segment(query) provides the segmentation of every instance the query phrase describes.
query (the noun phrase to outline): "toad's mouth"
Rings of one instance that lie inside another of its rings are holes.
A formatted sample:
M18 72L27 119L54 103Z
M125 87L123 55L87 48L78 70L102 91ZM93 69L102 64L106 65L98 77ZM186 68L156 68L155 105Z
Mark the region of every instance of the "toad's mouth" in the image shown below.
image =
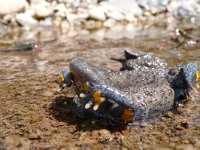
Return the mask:
M72 82L74 86L80 102L85 109L89 111L93 111L95 113L113 118L120 121L127 122L132 122L134 117L134 111L131 107L131 105L124 95L117 89L109 87L106 85L100 85L91 83L85 80L85 79L75 72L70 72L64 71L66 72L62 72L62 74L60 78L60 89L62 90L66 87L71 86Z

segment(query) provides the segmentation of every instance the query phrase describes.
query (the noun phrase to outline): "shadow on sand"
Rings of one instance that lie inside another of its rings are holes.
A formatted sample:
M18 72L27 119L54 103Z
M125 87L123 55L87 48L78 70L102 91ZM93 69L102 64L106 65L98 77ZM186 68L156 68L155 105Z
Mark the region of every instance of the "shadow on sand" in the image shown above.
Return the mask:
M76 103L74 103L73 98L74 97L70 97L60 96L53 100L49 108L49 111L52 116L57 120L61 122L65 122L67 124L72 125L76 125L77 130L84 131L89 131L101 129L107 129L113 132L121 131L125 129L126 127L126 125L125 124L121 124L111 123L107 120L97 117L92 114L85 111L84 110L77 107Z

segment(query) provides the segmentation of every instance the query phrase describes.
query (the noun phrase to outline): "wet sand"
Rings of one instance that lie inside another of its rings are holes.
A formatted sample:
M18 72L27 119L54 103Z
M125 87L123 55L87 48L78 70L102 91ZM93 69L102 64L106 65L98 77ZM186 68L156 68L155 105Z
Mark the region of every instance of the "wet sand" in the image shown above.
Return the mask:
M42 38L39 40L50 40L56 38L57 40L44 44L40 44L36 50L30 51L0 52L0 134L0 149L155 149L163 150L172 149L183 150L200 149L200 102L198 99L188 102L185 106L169 112L165 115L160 117L138 123L133 126L123 126L109 127L104 121L86 114L76 114L73 110L71 103L74 93L72 88L66 89L63 93L58 92L58 85L57 80L62 68L68 69L69 61L77 57L83 57L96 65L104 67L113 70L118 69L121 65L117 62L110 59L111 57L120 55L123 51L124 46L144 51L152 52L156 55L165 59L171 66L181 62L199 60L200 47L196 46L176 48L177 43L172 38L172 34L163 30L156 31L148 30L139 33L133 38L121 37L117 40L108 37L97 41L95 32L90 35L82 35L71 38L66 36L54 37ZM22 41L24 37L19 39Z

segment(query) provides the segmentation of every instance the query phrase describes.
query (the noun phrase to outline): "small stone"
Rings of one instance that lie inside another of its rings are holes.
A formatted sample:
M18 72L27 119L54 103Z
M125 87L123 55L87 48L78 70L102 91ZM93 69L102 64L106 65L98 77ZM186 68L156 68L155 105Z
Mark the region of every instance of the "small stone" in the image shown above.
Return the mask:
M77 15L73 13L67 13L67 20L70 22L72 22L77 19Z
M29 136L29 139L32 140L40 140L41 138L41 136L37 134L33 134Z
M50 16L52 13L52 12L49 7L48 9L46 6L41 5L37 5L37 7L35 9L35 17L38 19L43 19Z
M106 32L104 28L102 29L100 29L93 33L90 38L97 41L102 41L103 40L105 36L105 32Z
M165 114L164 117L168 118L172 118L173 117L173 113L171 112L169 112Z
M168 5L170 1L168 0L139 0L138 3L139 5L143 7L147 10L148 10L153 14L161 13L162 12L166 11L167 7L167 5Z
M54 7L54 11L56 11L66 13L67 11L66 6L63 4L59 4Z
M70 27L69 22L65 21L62 21L61 24L61 28L63 33L67 33L68 32Z
M185 122L181 122L181 126L185 128L189 128L190 126L188 122L184 121Z
M54 26L58 27L61 26L62 21L62 17L56 17L53 21Z
M128 22L133 22L135 19L135 17L130 13L126 13L125 16L125 20L130 21Z
M87 19L89 16L88 11L84 9L79 8L78 10L77 17L79 19Z
M88 20L90 21L86 21L85 24L85 28L88 29L95 29L96 27L96 22L93 20Z
M26 1L27 0L0 0L0 16L3 16L9 14L20 12L24 12L25 9L28 4Z
M38 21L31 16L27 14L23 13L16 15L16 19L19 24L23 26L34 27L38 25Z
M93 8L89 10L89 17L95 20L97 20L104 21L106 18L105 14L104 9L101 8L103 7L101 7L95 6L97 7L93 7Z
M173 1L168 5L167 10L171 13L176 17L181 17L196 16L200 15L200 4L195 0L196 1L181 0L183 1L175 0Z
M73 7L79 7L80 4L80 0L65 0Z
M110 11L112 12L108 12L107 15L109 18L112 18L118 21L123 20L125 19L123 14L117 11Z
M116 10L119 12L124 13L130 13L135 16L141 16L143 12L142 11L142 10L138 5L136 1L137 0L109 0L109 5L110 5Z

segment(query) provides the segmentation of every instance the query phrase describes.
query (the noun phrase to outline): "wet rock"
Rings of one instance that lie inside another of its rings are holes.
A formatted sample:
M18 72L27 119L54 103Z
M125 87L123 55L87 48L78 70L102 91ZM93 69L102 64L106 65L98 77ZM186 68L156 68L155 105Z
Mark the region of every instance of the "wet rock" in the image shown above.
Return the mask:
M0 16L4 16L5 15L19 12L23 12L25 9L25 7L29 4L25 1L27 0L16 0L18 1L14 0L1 0L0 3Z
M167 7L167 5L168 5L170 1L168 0L138 0L138 4L143 7L147 10L154 14L160 13L166 11Z
M16 19L19 24L23 26L33 27L38 25L38 21L28 14L22 13L17 15L16 14Z
M171 2L167 8L167 10L171 13L176 17L184 17L195 16L200 15L200 3L199 5L198 0L190 1L186 0L178 1L180 0L175 0Z
M95 6L97 7L92 7L89 12L90 19L91 18L97 20L104 21L106 18L104 9L101 7Z

